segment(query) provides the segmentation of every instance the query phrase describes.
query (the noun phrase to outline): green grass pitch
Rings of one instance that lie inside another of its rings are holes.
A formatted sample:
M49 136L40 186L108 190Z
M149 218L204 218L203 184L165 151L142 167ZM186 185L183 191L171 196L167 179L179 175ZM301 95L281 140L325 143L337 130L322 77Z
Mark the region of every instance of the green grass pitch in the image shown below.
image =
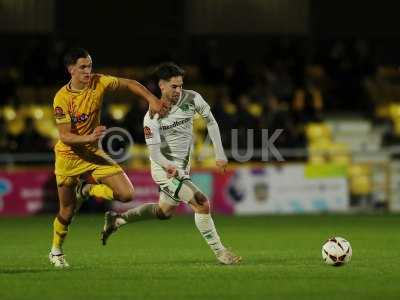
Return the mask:
M65 247L67 259L71 266L70 270L55 270L49 263L47 258L51 236L53 215L28 218L0 218L0 299L58 299L78 300L103 299L247 299L400 299L400 217L395 215L305 216L215 217L217 228L224 242L243 257L243 263L238 266L220 266L197 231L192 217L179 217L166 221L148 221L128 225L112 236L107 246L101 246L99 239L99 232L103 223L101 215L81 215L77 217L71 228ZM329 236L342 236L350 240L353 250L353 257L350 264L342 267L333 267L323 264L321 257L321 245Z

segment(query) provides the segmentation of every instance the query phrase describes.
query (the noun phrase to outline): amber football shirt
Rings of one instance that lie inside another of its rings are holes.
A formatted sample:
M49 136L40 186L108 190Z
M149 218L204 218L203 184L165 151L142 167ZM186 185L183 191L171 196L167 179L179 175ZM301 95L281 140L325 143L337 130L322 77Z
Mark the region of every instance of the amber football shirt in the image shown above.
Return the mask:
M67 123L71 123L71 132L78 135L86 135L91 134L96 127L100 125L100 115L103 98L105 91L110 90L116 90L119 85L118 78L99 74L93 74L89 86L83 90L79 91L72 90L69 83L60 89L55 96L53 105L54 111L54 116L57 124ZM97 149L97 143L71 146L64 144L60 139L55 146L55 153L67 158L77 158L81 157L88 152L95 152Z

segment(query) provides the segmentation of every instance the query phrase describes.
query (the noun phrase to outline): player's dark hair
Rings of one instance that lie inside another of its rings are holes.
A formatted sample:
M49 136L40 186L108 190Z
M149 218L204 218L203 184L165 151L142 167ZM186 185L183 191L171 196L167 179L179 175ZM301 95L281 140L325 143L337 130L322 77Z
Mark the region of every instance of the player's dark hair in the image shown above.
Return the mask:
M176 64L172 62L164 62L157 66L157 67L155 71L155 76L156 76L158 80L168 80L173 77L180 76L184 77L185 72L183 69Z
M82 48L72 48L65 54L64 59L64 65L67 69L68 67L69 66L75 64L79 58L86 58L89 56L89 52L86 50Z

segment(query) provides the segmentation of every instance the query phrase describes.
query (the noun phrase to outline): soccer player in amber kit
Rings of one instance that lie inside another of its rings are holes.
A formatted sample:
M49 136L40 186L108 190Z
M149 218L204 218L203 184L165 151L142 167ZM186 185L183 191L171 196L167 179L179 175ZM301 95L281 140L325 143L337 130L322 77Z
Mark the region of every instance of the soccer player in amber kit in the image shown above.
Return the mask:
M62 247L68 233L68 228L73 217L83 200L90 196L100 197L107 200L116 200L125 202L133 200L134 194L134 187L120 166L98 147L98 140L104 135L106 128L100 125L100 114L104 92L108 90L114 91L121 88L128 89L134 94L143 98L149 103L151 109L157 112L162 111L163 103L137 81L92 73L92 58L86 50L79 48L68 51L64 58L65 65L72 79L56 93L54 100L54 115L59 133L59 140L55 146L55 171L59 201L59 211L53 223L53 239L49 259L54 266L61 268L70 266L65 259ZM97 184L89 184L79 177L84 174L90 174Z

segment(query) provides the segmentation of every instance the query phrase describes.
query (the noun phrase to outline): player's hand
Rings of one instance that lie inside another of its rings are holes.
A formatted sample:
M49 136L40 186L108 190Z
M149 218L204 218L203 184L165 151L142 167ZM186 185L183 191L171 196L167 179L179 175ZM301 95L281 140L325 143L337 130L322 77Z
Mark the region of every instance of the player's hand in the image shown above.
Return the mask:
M162 115L166 115L169 110L170 110L171 106L171 105L168 101L162 100L157 100L159 101L150 102L150 110L155 113L158 113Z
M177 167L174 165L170 165L166 167L167 177L167 178L171 178L176 176L178 171L177 172Z
M164 101L160 100L155 100L157 101L153 101L149 102L150 110L155 113L159 113L163 109L164 105Z
M106 127L104 126L97 126L92 133L92 134L89 135L89 142L95 142L97 141L105 135Z
M225 173L228 162L229 161L223 160L217 160L216 163L217 168L223 173Z

